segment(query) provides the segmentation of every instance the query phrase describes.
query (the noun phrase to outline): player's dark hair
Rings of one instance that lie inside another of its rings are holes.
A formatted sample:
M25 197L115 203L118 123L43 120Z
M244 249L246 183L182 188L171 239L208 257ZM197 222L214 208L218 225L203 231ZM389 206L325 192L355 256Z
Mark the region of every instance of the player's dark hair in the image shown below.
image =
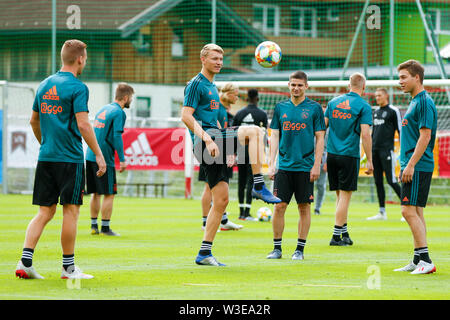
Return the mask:
M256 103L258 100L258 90L253 88L247 91L248 101L251 103Z
M126 83L122 82L124 83L119 83L116 89L115 95L115 99L120 101L121 100L126 96L129 96L134 94L134 90L131 86Z
M293 79L297 79L304 80L306 84L308 80L307 74L304 72L300 70L294 72L290 75L289 80Z
M85 54L85 50L88 46L83 42L82 41L75 39L71 39L73 40L67 40L62 47L61 52L61 58L63 65L73 65L77 59L78 57L86 55Z
M418 61L414 60L411 59L400 64L397 68L398 71L405 69L414 77L417 75L419 75L421 85L422 83L423 85L424 73L424 68Z

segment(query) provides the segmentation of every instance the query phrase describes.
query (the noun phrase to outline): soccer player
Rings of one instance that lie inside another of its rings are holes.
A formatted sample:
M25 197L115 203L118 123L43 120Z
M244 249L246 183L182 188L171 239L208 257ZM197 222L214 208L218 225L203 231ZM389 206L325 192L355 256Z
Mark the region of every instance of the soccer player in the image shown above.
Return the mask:
M212 195L212 206L208 215L202 245L195 261L197 264L204 265L223 266L224 264L218 262L211 252L212 244L229 200L228 179L228 163L234 162L234 156L238 147L238 141L240 145L249 144L249 152L254 178L253 196L269 203L275 203L280 201L265 186L262 174L263 133L261 129L255 126L219 129L218 117L219 107L219 95L216 87L213 82L215 74L219 73L223 65L223 50L220 46L213 44L207 44L201 49L200 56L202 64L201 72L190 81L185 89L184 105L182 109L182 120L190 131L193 142L194 154L199 162L205 164L205 171L206 181L209 185Z
M349 235L347 221L348 217L348 213L352 192L357 190L357 183L360 161L360 136L367 159L367 168L365 173L369 175L373 172L372 155L372 144L370 128L372 124L372 113L370 105L361 97L365 89L365 76L359 73L351 74L349 86L350 92L337 97L330 101L325 112L325 122L329 128L327 148L327 166L329 185L330 191L336 191L336 205L335 224L332 238L330 242L330 246L343 246L354 244Z
M327 151L326 146L328 138L328 128L325 133L324 144L324 150L322 158L319 177L316 182L317 195L315 198L315 209L314 211L315 215L320 215L320 210L324 201L326 192L327 170L327 163L326 165L327 157ZM326 104L323 104L322 107L324 113L326 109Z
M252 170L249 163L248 148L245 148L245 162L241 163L238 158L238 196L240 213L239 218L241 220L254 221L258 221L258 219L251 216L250 212L252 201L252 196L251 194L253 186ZM257 106L259 100L258 91L257 89L249 89L247 93L247 100L249 104L245 107L237 112L233 120L233 126L242 126L255 125L262 128L267 129L268 120L266 112Z
M221 128L226 128L230 125L230 120L229 118L230 114L227 110L231 108L231 104L235 104L238 99L238 87L232 83L226 83L219 93L220 101L218 120ZM207 218L211 207L212 195L208 184L206 181L205 165L200 163L199 174L199 181L204 181L205 183L201 201L202 205L202 230L205 230ZM229 220L227 212L224 212L222 217L219 231L240 230L244 226L236 224ZM231 179L233 174L233 168L230 163L227 170L228 178Z
M323 111L320 104L306 97L304 92L308 89L307 75L302 71L296 71L290 75L289 81L290 99L278 103L275 107L273 118L270 125L271 129L270 148L269 177L274 179L274 194L280 198L281 202L275 205L272 224L274 249L268 254L267 259L280 259L282 255L282 239L285 223L284 214L293 194L296 198L299 214L297 247L292 256L292 260L304 260L304 249L311 222L310 204L314 198L314 181L318 179L320 172L320 167L324 146L324 135L326 130ZM278 167L275 160L278 154Z
M98 166L97 176L102 176L106 170L106 164L88 117L88 87L77 79L85 67L87 58L86 44L78 40L67 40L62 47L61 52L62 67L60 71L41 82L35 97L30 123L36 139L41 143L35 177L33 196L33 204L39 206L39 210L36 216L32 219L27 228L21 260L17 263L16 276L23 278L43 278L32 266L34 250L46 225L54 216L58 201L63 207L63 216L61 236L62 253L63 253L61 279L89 279L94 277L83 273L74 261L75 244L79 211L82 201L85 181L84 158L82 143L82 136L95 155L95 159Z
M106 174L101 177L97 177L95 173L98 169L95 159L95 155L91 148L88 148L86 155L86 171L87 193L92 194L90 203L91 225L91 234L95 235L99 234L97 219L100 209L102 217L101 235L116 236L120 236L110 228L110 223L113 207L114 196L117 194L117 188L115 164L115 151L118 155L120 164L120 173L126 169L126 165L124 155L122 135L126 119L126 114L123 109L129 108L133 98L134 90L131 86L125 83L119 83L115 92L115 101L101 108L96 115L94 122L94 130L96 137L106 161L107 167ZM103 194L103 202L100 201Z
M395 131L397 131L400 137L401 127L401 116L398 108L390 105L388 91L384 88L378 88L375 93L376 101L379 107L374 111L373 116L372 144L373 170L374 179L376 187L379 204L379 214L367 218L367 220L387 220L387 214L385 208L385 192L383 180L383 172L386 176L387 181L400 199L400 186L396 179L395 168L396 159L394 152L394 141Z
M424 209L427 202L434 166L433 150L435 142L437 127L437 110L432 99L423 87L424 68L418 61L408 60L398 66L399 80L402 91L411 95L412 99L402 122L402 134L400 140L400 160L401 168L400 179L402 183L401 188L401 205L402 215L407 222L412 232L414 243L414 258L408 265L394 271L408 271L414 274L426 274L435 272L436 268L429 256L426 234L426 225L424 215Z

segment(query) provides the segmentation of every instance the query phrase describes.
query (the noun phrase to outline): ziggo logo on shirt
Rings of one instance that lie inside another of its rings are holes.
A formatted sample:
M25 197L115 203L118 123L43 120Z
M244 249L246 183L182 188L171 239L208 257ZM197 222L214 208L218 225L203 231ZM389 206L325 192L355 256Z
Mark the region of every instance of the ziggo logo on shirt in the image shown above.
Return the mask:
M54 114L61 113L63 110L62 106L58 106L46 105L48 104L44 102L42 103L41 104L41 113L46 114Z
M298 130L305 129L307 127L306 123L299 123L287 121L286 121L284 122L283 123L283 130Z
M333 118L344 119L349 119L353 116L352 115L351 113L342 112L336 109L334 110L333 111L332 116Z

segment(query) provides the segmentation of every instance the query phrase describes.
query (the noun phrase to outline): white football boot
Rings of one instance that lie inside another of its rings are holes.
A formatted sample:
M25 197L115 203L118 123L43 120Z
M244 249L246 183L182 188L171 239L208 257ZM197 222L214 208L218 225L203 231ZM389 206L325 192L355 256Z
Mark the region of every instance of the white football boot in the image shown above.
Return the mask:
M430 274L436 272L436 268L434 264L432 263L428 263L422 260L417 264L417 266L415 270L410 273L413 274Z
M17 278L18 277L24 279L44 279L44 277L37 273L33 266L29 267L25 267L20 259L17 265L15 273Z
M63 268L62 267L61 279L90 279L94 278L94 276L87 274L83 273L81 269L77 266L74 266L74 268L70 268L70 266L68 271L67 271Z
M384 214L378 213L377 215L370 217L369 217L365 220L387 220L387 218L386 214Z
M224 231L235 230L239 230L243 228L243 226L241 225L236 224L229 220L228 221L226 224L220 224L220 230Z
M397 271L402 271L409 272L414 271L417 267L418 266L411 261L409 264L401 268L396 269L393 271L399 272Z

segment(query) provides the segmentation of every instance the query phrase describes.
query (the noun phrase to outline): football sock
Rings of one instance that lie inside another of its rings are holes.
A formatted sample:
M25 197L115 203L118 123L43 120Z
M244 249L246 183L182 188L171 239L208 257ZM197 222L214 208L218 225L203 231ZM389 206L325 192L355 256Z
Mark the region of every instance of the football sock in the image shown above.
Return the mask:
M251 215L250 214L251 204L246 204L245 211L244 215L247 217Z
M420 259L419 248L415 248L414 251L413 263L417 265L419 263Z
M422 260L428 263L430 263L432 262L429 256L428 247L421 247L423 248L418 248L418 252L420 256L420 260Z
M255 190L261 190L264 184L263 174L256 174L252 176L254 177L253 178L254 186Z
M202 217L202 223L203 227L206 227L207 215L206 217Z
M333 234L333 239L336 241L340 241L341 239L342 228L344 227L335 225L334 227Z
M342 228L342 237L349 237L349 234L347 228L347 223L345 223Z
M274 246L274 250L277 249L281 251L282 249L282 245L281 247L282 241L281 237L280 239L273 239Z
M102 219L102 224L101 231L104 232L108 232L110 229L110 220Z
M33 257L34 249L27 248L23 248L23 250L21 260L24 266L27 267L31 267L32 265L32 261Z
M228 221L227 214L228 213L224 212L222 217L221 224L225 225Z
M91 228L93 228L98 229L98 225L97 218L91 218Z
M242 204L239 204L240 217L246 216L245 215L245 208L244 206L246 205Z
M386 215L386 212L385 207L380 207L379 213L380 212L382 215Z
M199 254L203 256L211 254L212 242L204 241L202 241L202 244L200 249Z
M304 251L305 243L306 245L306 240L302 239L298 239L297 243L297 247L296 250L298 250L302 252Z
M67 271L69 271L68 269L72 266L71 271L75 270L74 269L74 254L70 254L72 255L63 255L63 268Z

